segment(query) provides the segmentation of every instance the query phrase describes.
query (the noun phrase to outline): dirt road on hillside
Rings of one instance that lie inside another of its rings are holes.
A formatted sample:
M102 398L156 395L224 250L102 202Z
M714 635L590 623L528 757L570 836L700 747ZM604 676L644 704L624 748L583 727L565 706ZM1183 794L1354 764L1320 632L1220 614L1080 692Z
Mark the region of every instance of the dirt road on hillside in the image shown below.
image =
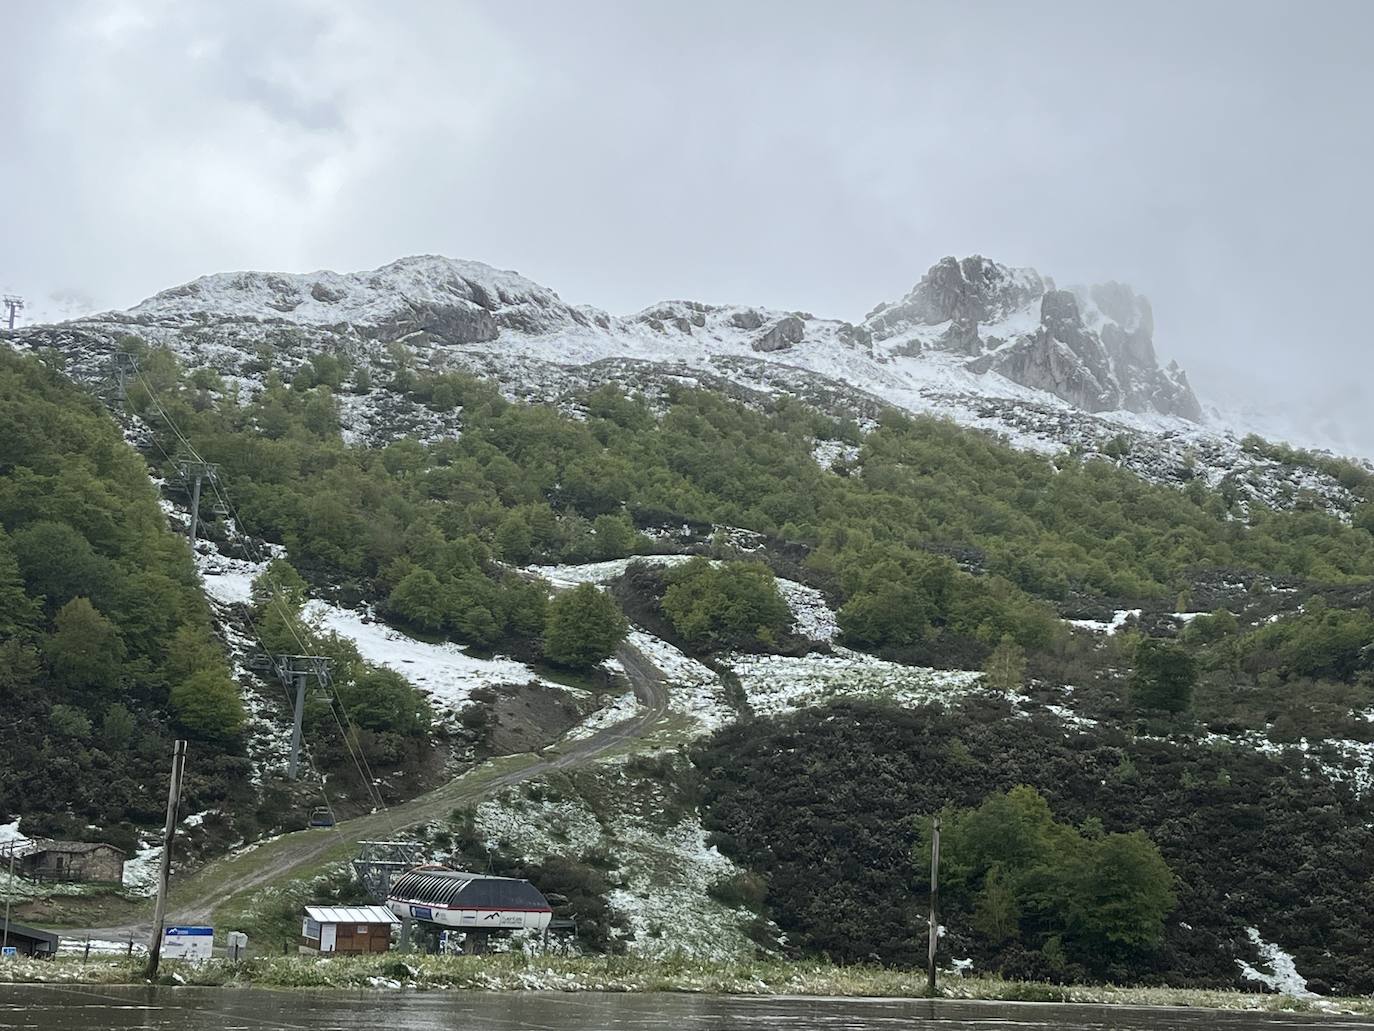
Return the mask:
M167 924L210 924L214 911L237 897L335 859L349 859L361 841L395 839L408 827L446 817L455 809L551 771L578 768L630 741L643 737L668 712L669 690L665 675L641 652L625 643L616 652L637 699L647 708L634 718L604 729L587 738L549 749L525 763L500 772L485 773L519 761L520 756L491 760L446 785L385 810L340 822L330 831L302 830L267 840L250 852L215 860L193 873L175 878L166 920ZM129 923L106 927L55 930L64 937L146 942L152 931L152 903L150 899L143 914Z

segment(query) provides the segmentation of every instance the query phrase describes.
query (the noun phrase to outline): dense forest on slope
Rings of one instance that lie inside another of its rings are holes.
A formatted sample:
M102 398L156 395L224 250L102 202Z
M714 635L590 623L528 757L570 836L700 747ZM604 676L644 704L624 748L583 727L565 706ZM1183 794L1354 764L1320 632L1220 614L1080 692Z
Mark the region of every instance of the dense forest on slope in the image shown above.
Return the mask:
M347 391L373 391L372 375L330 355L321 355L286 379L266 369L266 388L249 400L205 371L184 375L168 351L149 351L142 366L168 412L205 457L222 464L247 530L287 546L293 563L312 581L331 584L348 596L378 599L393 617L472 645L537 652L544 617L542 593L507 567L535 561L586 561L629 554L648 546L635 527L704 524L742 527L807 548L804 574L842 601L841 623L851 643L927 658L950 653L953 640L976 660L1008 633L1028 649L1048 649L1064 631L1051 604L1104 599L1161 601L1190 591L1200 571L1224 569L1239 577L1291 577L1336 585L1374 575L1374 539L1361 516L1353 527L1317 509L1275 512L1193 482L1184 492L1150 484L1109 462L1029 454L939 420L889 415L869 434L783 397L763 412L711 392L681 388L651 402L605 388L575 402L574 410L506 402L491 385L459 373L415 371L398 352L389 385L448 417L457 411L462 433L427 443L405 438L380 449L345 445L340 435L340 396ZM818 439L848 441L860 450L839 475L819 468L810 451ZM168 455L178 443L160 418L150 419ZM148 412L149 399L135 391L132 404Z
M169 531L144 463L96 401L39 361L0 349L0 719L5 747L0 749L0 812L25 814L24 830L82 839L94 823L105 838L130 847L135 827L160 820L172 737L186 735L192 742L185 803L194 811L248 798L248 764L242 753L242 707L216 642L186 542Z
M1043 795L1054 818L1088 836L1145 831L1173 872L1176 903L1157 942L1124 941L1061 930L1068 911L1036 917L1036 903L1052 886L1007 878L996 892L987 892L986 871L966 870L974 851L951 840L949 888L944 900L948 956L972 956L977 967L1016 977L1220 984L1235 982L1247 925L1283 942L1315 989L1351 993L1374 991L1374 971L1366 945L1374 927L1367 896L1374 870L1374 804L1297 752L1270 756L1244 746L1210 747L1185 738L1169 741L1134 736L1104 725L1069 730L1054 717L1014 715L1007 701L980 697L951 710L848 703L725 728L696 752L706 823L723 852L765 877L769 911L798 948L848 961L873 958L914 965L922 958L928 861L923 835L930 814L981 805L991 794L1030 784ZM989 921L989 893L1020 920ZM1138 912L1130 907L1115 917L1129 922ZM999 835L1010 835L1012 821L1003 818Z

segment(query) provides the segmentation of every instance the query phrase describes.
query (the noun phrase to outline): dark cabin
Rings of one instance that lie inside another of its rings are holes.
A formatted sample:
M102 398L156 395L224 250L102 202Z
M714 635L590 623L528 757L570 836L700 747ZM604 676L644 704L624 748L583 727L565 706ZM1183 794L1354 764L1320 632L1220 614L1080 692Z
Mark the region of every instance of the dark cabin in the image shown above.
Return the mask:
M0 915L0 938L6 947L15 948L19 956L49 958L57 954L60 940L58 935L12 922L6 923L4 918Z

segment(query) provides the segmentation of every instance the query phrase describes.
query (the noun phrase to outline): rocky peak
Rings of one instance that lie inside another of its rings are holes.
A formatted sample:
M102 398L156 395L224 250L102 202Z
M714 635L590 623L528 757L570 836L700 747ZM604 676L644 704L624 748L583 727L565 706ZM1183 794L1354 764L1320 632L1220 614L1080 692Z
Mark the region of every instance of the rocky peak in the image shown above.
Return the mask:
M1176 415L1197 421L1202 410L1181 372L1160 369L1153 346L1153 316L1148 301L1123 284L1114 282L1059 291L1052 280L1031 269L1006 267L977 254L960 260L948 256L935 264L899 303L877 307L863 324L892 357L913 356L932 349L962 359L967 370L977 373L996 372L1024 386L1049 392L1089 411L1126 410Z
M949 255L936 263L901 301L891 306L881 305L869 315L866 324L877 341L892 336L912 326L934 326L946 323L965 327L998 322L1013 312L1038 298L1052 285L1033 270L1003 266L980 255L974 255L960 260Z
M129 311L101 317L141 325L177 326L240 322L262 323L281 322L313 327L342 327L361 336L386 341L419 334L449 343L477 343L495 340L503 328L536 334L588 323L588 313L565 304L555 292L517 274L480 263L429 255L405 257L375 270L343 274L329 271L300 274L241 272L210 275L159 293Z

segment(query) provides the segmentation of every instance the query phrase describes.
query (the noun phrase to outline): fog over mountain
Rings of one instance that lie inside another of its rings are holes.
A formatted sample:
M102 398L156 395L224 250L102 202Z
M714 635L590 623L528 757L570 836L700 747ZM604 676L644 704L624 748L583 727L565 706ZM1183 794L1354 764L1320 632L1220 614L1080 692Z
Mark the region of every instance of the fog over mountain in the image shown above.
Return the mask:
M1374 7L1337 1L1302 10L1284 3L1025 6L993 3L724 4L318 3L185 4L132 2L13 5L6 17L7 160L0 164L7 246L0 255L0 288L24 294L34 319L130 305L198 275L236 269L363 269L421 252L478 259L557 286L562 296L619 314L638 311L669 296L808 312L860 324L878 297L900 301L942 255L986 254L1009 266L1052 270L1058 285L1124 282L1150 301L1156 357L1182 364L1204 408L1217 403L1272 435L1374 455L1373 366L1364 309L1374 209L1364 188L1374 144L1361 128L1374 77L1365 56Z

